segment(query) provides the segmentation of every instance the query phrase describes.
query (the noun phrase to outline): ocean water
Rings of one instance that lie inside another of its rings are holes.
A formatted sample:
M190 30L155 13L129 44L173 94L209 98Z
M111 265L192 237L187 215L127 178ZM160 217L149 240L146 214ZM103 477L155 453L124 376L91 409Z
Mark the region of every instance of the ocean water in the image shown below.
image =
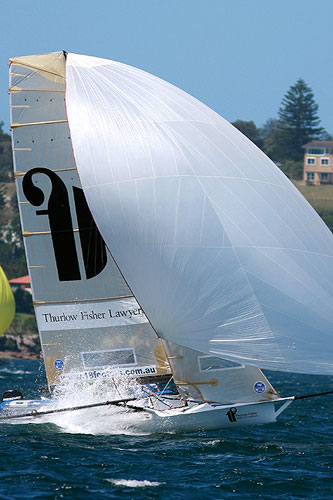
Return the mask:
M61 417L58 424L41 422L37 423L1 424L0 473L0 499L128 499L257 499L333 499L333 395L295 401L280 417L278 423L241 429L201 432L185 434L151 435L97 434L83 422L66 422L66 417ZM44 373L39 361L1 359L0 364L0 391L13 388L21 389L26 397L38 397L38 386L45 384ZM282 396L318 392L333 389L333 378L329 377L274 373L268 376Z

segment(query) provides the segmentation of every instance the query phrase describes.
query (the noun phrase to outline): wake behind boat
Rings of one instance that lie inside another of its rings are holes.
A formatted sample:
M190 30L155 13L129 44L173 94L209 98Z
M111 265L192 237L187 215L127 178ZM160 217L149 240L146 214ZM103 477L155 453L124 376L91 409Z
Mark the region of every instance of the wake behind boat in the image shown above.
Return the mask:
M59 404L75 392L78 379L94 393L101 381L119 391L110 401L105 392L95 397L96 404L119 408L135 416L134 428L148 432L208 429L273 422L295 397L281 398L260 369L332 375L333 273L333 235L302 196L274 164L246 138L213 111L183 91L143 71L112 61L62 52L14 58L10 62L11 120L15 173L24 240L51 401L59 413L93 411ZM14 409L29 403L4 401L1 408ZM69 390L58 401L56 393L65 385ZM165 378L174 384L171 395L167 393ZM45 402L37 412L48 411ZM140 392L127 393L132 386Z

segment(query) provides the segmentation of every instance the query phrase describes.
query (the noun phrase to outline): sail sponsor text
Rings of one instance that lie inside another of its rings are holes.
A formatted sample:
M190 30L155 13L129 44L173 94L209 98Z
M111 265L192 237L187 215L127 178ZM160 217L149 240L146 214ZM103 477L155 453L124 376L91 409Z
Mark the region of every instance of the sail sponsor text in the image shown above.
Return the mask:
M139 306L134 298L126 298L106 301L94 302L90 304L85 303L65 304L52 304L37 306L36 313L38 324L41 330L49 330L78 329L106 326L120 326L143 323L147 323L148 321L143 311Z
M80 372L73 372L61 374L60 377L61 380L65 380L68 378L73 379L73 376L79 380L87 380L108 379L112 379L117 376L126 377L135 377L151 375L157 375L157 370L156 365L148 365L146 366L124 367L117 367L102 369L95 369L87 370Z

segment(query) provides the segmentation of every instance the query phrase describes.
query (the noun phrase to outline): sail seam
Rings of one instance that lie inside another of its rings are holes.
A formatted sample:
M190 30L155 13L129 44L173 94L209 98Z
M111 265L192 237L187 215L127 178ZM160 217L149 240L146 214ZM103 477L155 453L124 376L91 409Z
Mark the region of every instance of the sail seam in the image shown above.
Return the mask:
M295 318L289 314L285 312L279 310L269 305L263 304L265 307L273 311L277 312L294 320ZM319 327L316 326L314 326L310 323L301 319L302 320L298 320L303 324L309 326L314 329ZM294 338L289 335L285 335L283 336L288 339L292 339ZM308 340L307 339L307 343L311 345L315 345L314 343ZM320 329L321 333L326 333L321 330ZM310 361L308 360L307 362L309 363Z
M288 190L285 187L275 183L260 179L255 179L247 178L243 176L237 176L215 175L198 175L194 173L192 174L175 174L155 176L136 177L135 179L121 179L110 181L102 185L123 184L121 183L131 182L134 180L140 181L143 180L152 180L168 178L187 177L193 177L197 179L207 179L211 178L214 179L218 179L222 181L228 179L242 180L246 181L253 182L270 185L286 191ZM96 183L89 186L90 188L95 186L99 187L101 184Z
M248 248L251 249L276 250L296 252L309 255L316 255L323 257L332 258L333 260L333 255L325 254L313 251L309 251L305 250L292 248L276 247L270 247L254 245L235 245L230 248L239 249L244 249ZM229 248L229 246L217 245L211 245L207 246L190 244L188 245L178 245L178 248L196 248L200 249L201 248L220 249ZM165 244L166 247L173 247L173 244Z
M112 84L113 89L128 102L129 102L139 111L141 111L137 103L137 99L144 103L141 107L145 108L150 104L149 97L153 96L158 105L165 106L164 100L158 97L160 93L163 94L165 90L165 86L159 80L158 83L160 88L160 92L153 92L150 87L151 83L151 78L145 74L144 75L140 74L147 82L147 89L143 90L134 79L135 88L133 90L136 97L132 98L125 92L120 89L119 84L120 83L125 87L133 84L133 80L129 74L128 76L126 71L123 71L120 78L114 70L110 68L113 78L115 74L120 81ZM170 102L177 105L181 110L182 112L186 111L186 106L190 105L196 113L197 109L193 103L182 95L182 102L176 101L169 95ZM169 122L179 121L183 121L181 115L173 110L170 105L167 105L169 113L174 114L174 120L164 120ZM202 119L200 121L208 123L215 123L215 121L206 121ZM155 105L152 109L156 110L160 107ZM201 112L201 116L205 116L205 114ZM156 120L156 124L161 121ZM142 119L137 121L143 121Z
M265 182L269 184L270 185L283 189L289 193L289 189L284 186L284 184L276 184L271 182L254 179L246 179L244 178L245 181L254 182ZM239 148L239 146L229 139L230 143L249 161L255 169L257 171L259 171L257 167L254 163L243 150ZM221 131L214 124L214 127L216 131L221 133L224 138L225 138L225 134ZM198 131L202 135L207 138L212 143L211 139L204 134L198 129L195 127ZM295 186L292 187L294 187L294 191L298 193L299 196L300 194ZM255 190L254 190L258 196L262 196ZM276 192L276 194L280 200L281 199L279 195ZM298 220L297 214L293 212L295 216ZM302 219L302 221L298 222L301 222L304 228L304 223ZM219 150L223 153L223 151L217 146ZM314 240L311 234L310 233L310 237ZM254 145L248 144L252 147ZM274 167L277 168L275 164L274 163ZM269 234L273 234L268 230L270 229L266 229L271 233ZM274 211L274 212L278 215L276 211ZM251 187L253 190L252 186ZM290 205L289 208L290 210Z
M106 243L106 248L108 249L110 256L124 281L128 288L132 293L131 297L132 296L137 300L131 288L128 283L119 266L110 249ZM65 110L69 131L71 137L71 129L70 124L68 120L67 103L67 91L65 86L65 100L64 98L65 106ZM146 317L153 331L157 338L160 338L156 330L150 320L148 316L145 314ZM77 164L73 143L72 144L72 151L75 167L77 171ZM140 305L139 301L137 301L140 308L143 310ZM97 223L96 222L96 226L99 230ZM119 185L118 187L118 195L119 193Z
M267 207L273 211L282 224L286 222L285 221L281 215L271 206L268 203L259 192L255 190L251 184L251 182L247 182L247 184L252 191L258 196ZM294 235L297 239L302 247L304 247L304 245L302 241L296 232L295 231ZM292 208L288 205L289 210L293 211L292 212L298 220L299 225L300 224L300 220L295 212L290 209ZM272 233L266 225L262 223L271 236L273 237ZM303 220L302 223L303 227L305 227ZM278 198L280 199L280 198L277 193ZM314 240L313 238L312 236L312 240Z
M248 278L247 274L240 261L236 251L233 245L231 246L233 252L238 263L243 273L245 279L252 293L258 308L261 312L264 321L269 330L270 335L267 336L266 340L269 338L274 339L276 343L275 337L266 318L265 317L260 303ZM197 179L200 186L207 198L210 202L213 210L218 218L218 215L214 207L216 205L211 198L204 187L199 176L196 175L194 170L191 164L186 157L183 152L183 151L179 150L188 164L193 173L194 177ZM167 130L166 132L170 140L173 142L173 138L169 134ZM284 359L280 351L280 356L282 361ZM225 229L222 223L220 222L223 229ZM278 350L280 348L277 346Z
M297 280L300 286L308 290L309 290L317 296L317 294L313 289L301 282L301 281ZM261 281L270 287L269 283L260 277L255 275L251 272L247 271L248 274ZM273 288L283 294L288 296L284 290L275 286L271 288ZM308 308L314 313L322 317L327 321L329 321L324 316L320 315L317 313L312 309L311 305L307 305ZM291 275L291 274L288 270L283 267L279 265L280 268L284 270L287 274ZM331 306L330 301L323 299L320 300L325 300L326 305L327 304L329 309ZM298 303L302 305L304 304L298 300L294 297L293 296L293 300ZM270 261L276 265L278 265L275 261L266 256ZM267 306L263 303L264 307L269 307L271 306ZM276 310L276 311L281 312L281 311ZM273 308L271 307L274 310Z

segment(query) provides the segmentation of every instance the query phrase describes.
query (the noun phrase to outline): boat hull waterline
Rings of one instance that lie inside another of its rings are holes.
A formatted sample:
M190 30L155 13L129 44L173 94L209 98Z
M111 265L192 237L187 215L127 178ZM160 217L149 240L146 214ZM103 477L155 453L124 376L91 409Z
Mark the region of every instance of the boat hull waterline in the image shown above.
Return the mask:
M268 401L222 405L215 403L194 404L190 406L161 410L146 407L147 400L139 400L122 408L118 408L119 428L133 433L165 433L186 432L205 431L265 424L275 422L277 418L294 400L294 396ZM2 407L2 417L5 422L19 423L18 411L21 417L25 410L30 424L32 418L34 423L41 423L47 421L61 426L61 415L48 415L48 409L53 406L43 401L25 401L19 405L14 401ZM72 415L93 410L82 409L74 412L66 412ZM122 423L121 415L122 411L127 416ZM100 418L95 413L94 418ZM105 419L105 413L103 413L103 419Z
M243 403L231 405L221 405L205 403L199 404L189 408L178 408L160 411L153 409L146 409L146 411L140 414L141 419L128 425L128 429L134 431L149 432L153 433L158 432L166 433L175 432L189 432L214 430L264 424L275 422L280 413L290 405L294 397L289 398L283 398L272 401L267 401L251 403ZM277 407L278 402L282 402L282 406Z

